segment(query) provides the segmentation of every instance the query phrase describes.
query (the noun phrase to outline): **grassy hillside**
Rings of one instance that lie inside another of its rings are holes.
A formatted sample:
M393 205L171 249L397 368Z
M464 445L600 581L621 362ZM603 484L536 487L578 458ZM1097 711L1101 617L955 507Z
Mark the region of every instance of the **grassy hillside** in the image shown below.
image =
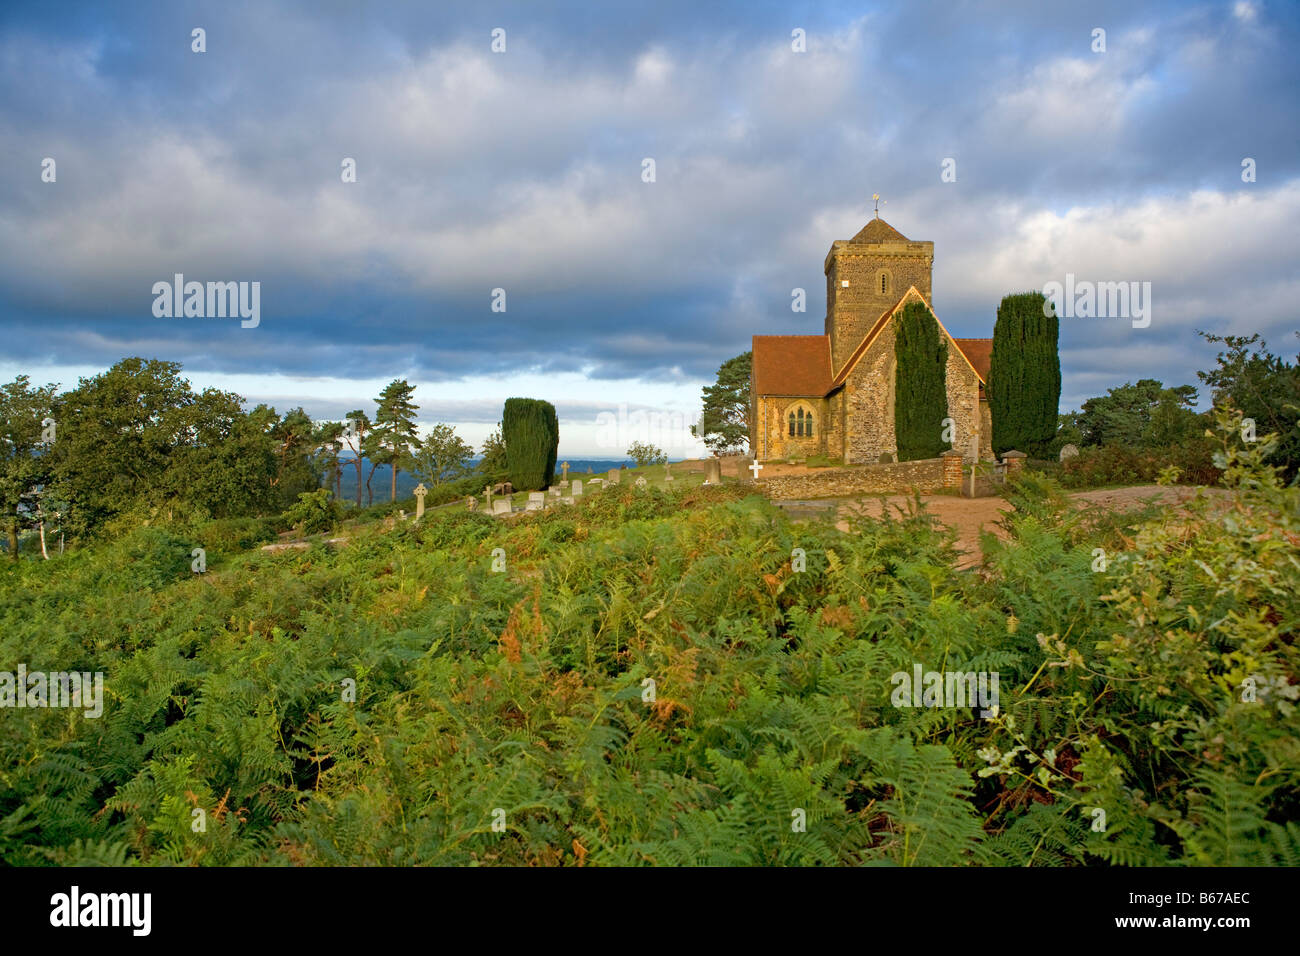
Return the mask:
M11 864L130 862L153 864L861 864L1300 863L1295 644L1300 584L1300 492L1270 485L1231 491L1226 519L1206 500L1184 515L1163 512L1113 519L1072 512L1052 483L1030 476L1015 490L1009 542L990 542L983 572L954 572L951 542L920 510L901 520L865 521L846 535L827 525L796 524L742 486L607 489L570 508L501 521L457 509L429 514L421 525L359 526L347 547L267 555L209 527L139 527L98 548L0 567L0 669L104 671L108 699L100 719L57 708L0 710L0 858ZM969 707L894 707L892 674L925 670L998 672L1001 706L988 720ZM191 573L191 548L208 546L208 573Z

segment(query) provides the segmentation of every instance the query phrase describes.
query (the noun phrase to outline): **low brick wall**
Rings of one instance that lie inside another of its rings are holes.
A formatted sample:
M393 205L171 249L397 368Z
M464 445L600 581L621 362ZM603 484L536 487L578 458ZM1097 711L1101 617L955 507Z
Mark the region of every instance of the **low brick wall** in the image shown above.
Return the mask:
M944 458L936 458L898 463L864 465L855 467L825 469L806 475L759 478L757 489L772 499L802 499L896 492L905 492L914 487L924 490L937 490L944 487Z

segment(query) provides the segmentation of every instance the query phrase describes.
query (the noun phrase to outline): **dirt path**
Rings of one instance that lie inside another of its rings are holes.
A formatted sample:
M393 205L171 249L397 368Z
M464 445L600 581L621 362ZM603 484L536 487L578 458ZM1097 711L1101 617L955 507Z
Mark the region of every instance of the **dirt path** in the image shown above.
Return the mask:
M1002 515L1012 507L1001 497L964 498L944 495L922 496L927 509L942 525L957 532L957 548L966 555L957 567L970 567L980 562L979 533L987 529L1000 537L1006 537L997 524ZM1096 490L1073 493L1070 497L1077 502L1111 511L1135 510L1153 499L1162 504L1179 505L1194 497L1197 489L1193 487L1161 487L1154 484L1121 488ZM837 524L838 530L850 531L848 517L855 512L878 518L885 507L895 514L905 514L911 500L908 496L897 495L884 498L873 498L823 503L822 507L835 507L841 519ZM1207 489L1213 494L1222 494L1222 489Z

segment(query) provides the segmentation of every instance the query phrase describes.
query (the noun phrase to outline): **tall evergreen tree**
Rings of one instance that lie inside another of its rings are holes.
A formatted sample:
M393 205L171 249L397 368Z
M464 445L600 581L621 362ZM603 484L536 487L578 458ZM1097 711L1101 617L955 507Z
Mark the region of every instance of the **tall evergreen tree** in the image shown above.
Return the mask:
M346 414L347 424L341 436L352 455L352 461L356 474L356 492L355 501L357 509L361 507L362 470L372 424L369 418L363 410L357 409Z
M951 446L943 440L943 419L948 415L946 385L947 344L934 317L924 304L911 300L894 319L896 367L895 380L895 431L899 461L935 458Z
M1030 454L1040 454L1052 442L1057 430L1061 380L1058 346L1059 320L1040 291L1006 295L998 308L994 333L988 387L993 451L998 454L1014 449Z
M690 426L692 435L702 440L714 452L740 447L751 441L750 426L752 353L748 351L723 363L718 370L716 384L704 387L702 415L699 424Z
M505 443L507 466L511 482L516 490L537 490L547 487L553 479L558 443L558 419L553 405L540 399L510 398L505 403L502 421L502 437Z
M395 501L398 468L410 466L419 443L414 414L419 409L411 401L415 388L404 380L395 380L386 387L377 400L377 408L373 435L378 463L388 464L392 467L390 500Z
M9 557L17 559L18 538L23 520L30 515L30 504L37 492L48 480L48 461L42 460L48 448L46 425L56 389L54 385L32 388L27 375L19 375L13 382L0 387L0 511L8 541Z

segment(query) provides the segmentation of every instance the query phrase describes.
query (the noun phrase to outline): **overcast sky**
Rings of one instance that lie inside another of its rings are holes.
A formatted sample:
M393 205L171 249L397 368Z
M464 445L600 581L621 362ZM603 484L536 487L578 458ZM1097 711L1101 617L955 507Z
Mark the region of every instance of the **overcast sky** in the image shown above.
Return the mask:
M416 383L422 422L449 421L478 444L512 394L549 399L559 408L563 457L621 457L639 409L663 416L653 438L678 458L695 449L679 435L720 363L748 349L752 334L823 332L825 252L867 222L873 191L883 194L882 216L910 238L935 241L934 306L953 336L990 336L1000 296L1066 280L1151 282L1151 324L1136 329L1128 318L1062 318L1063 411L1112 386L1145 377L1192 384L1214 354L1194 330L1263 334L1276 349L1295 355L1300 245L1300 4L1275 2L846 4L656 2L651 3L221 3L5 4L0 21L0 380L22 373L67 387L131 354L180 361L191 381L328 419L365 406L395 377ZM153 285L179 272L188 280L261 282L261 320L155 317ZM597 416L623 407L629 428L600 430ZM794 288L807 290L807 312L791 311ZM356 160L356 183L342 182L343 159ZM206 53L192 52L194 28L205 30ZM41 181L44 159L55 159L55 182ZM505 290L506 312L491 311L496 288ZM492 52L493 30L504 30L505 52ZM655 182L643 181L644 159L655 160ZM1244 159L1254 160L1255 182L1243 182Z

